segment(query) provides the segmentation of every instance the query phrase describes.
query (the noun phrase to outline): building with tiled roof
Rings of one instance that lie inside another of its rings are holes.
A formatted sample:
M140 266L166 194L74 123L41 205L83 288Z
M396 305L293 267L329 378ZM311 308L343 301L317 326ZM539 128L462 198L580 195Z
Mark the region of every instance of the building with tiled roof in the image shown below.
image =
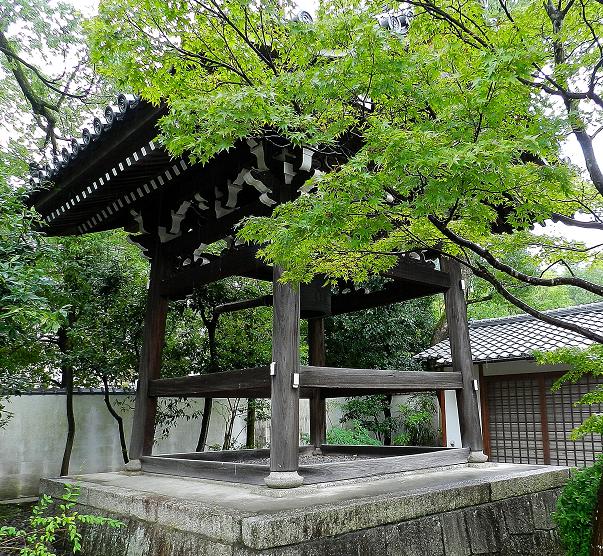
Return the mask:
M532 359L535 351L550 351L564 347L575 347L582 348L591 345L592 341L572 331L557 327L526 314L504 317L470 321L470 342L474 363L480 363ZM546 314L584 327L603 334L603 302L560 309L545 311ZM451 365L451 359L449 343L447 339L416 355L416 358L430 361L439 366Z
M581 405L577 403L583 395L603 385L603 376L585 376L576 384L566 384L554 389L553 385L569 368L564 365L537 365L533 353L570 347L585 348L594 342L571 331L557 327L525 314L506 317L478 320L469 323L470 342L474 366L475 388L479 390L481 420L484 448L491 461L500 462L581 466L591 464L603 450L600 436L589 435L577 441L570 440L570 432L592 414L603 412L603 406ZM603 334L603 302L545 311L549 315ZM457 446L460 440L456 394L448 390L440 403L443 410L443 436L449 446ZM450 343L447 339L414 356L428 361L435 367L451 370Z

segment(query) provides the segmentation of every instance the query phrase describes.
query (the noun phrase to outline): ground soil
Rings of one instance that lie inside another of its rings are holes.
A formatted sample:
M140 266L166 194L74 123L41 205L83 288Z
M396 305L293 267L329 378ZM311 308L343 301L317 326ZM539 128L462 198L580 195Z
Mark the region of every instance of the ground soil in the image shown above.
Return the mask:
M29 523L29 519L33 505L32 503L26 503L22 504L0 504L0 527L6 526L11 527L15 527L18 529L27 529ZM4 540L1 536L0 539L0 556L7 556L10 554L15 554L16 550L3 550Z
M11 526L23 529L27 527L32 508L34 504L30 502L26 503L16 504L0 504L0 526Z

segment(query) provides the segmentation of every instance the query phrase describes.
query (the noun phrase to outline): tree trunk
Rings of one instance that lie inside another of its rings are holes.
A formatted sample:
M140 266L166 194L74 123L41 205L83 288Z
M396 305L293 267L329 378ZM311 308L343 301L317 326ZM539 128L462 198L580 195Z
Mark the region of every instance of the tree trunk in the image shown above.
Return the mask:
M66 362L65 357L69 351L69 340L66 327L62 326L59 330L57 336L57 343L63 357L63 361L61 364L61 387L65 388L66 396L66 415L68 428L63 456L61 465L60 476L68 475L70 462L75 435L75 421L73 405L74 375L73 366L68 362ZM69 326L73 324L74 320L73 314L69 312L68 319Z
M235 420L236 419L239 402L238 398L233 409L232 405L229 407L230 413L225 432L223 444L222 450L227 450L231 449L232 438L232 434Z
M116 420L118 428L120 444L122 453L122 457L125 464L129 462L127 447L124 430L123 421L122 417L116 412L112 405L110 400L109 393L108 381L107 377L103 375L102 379L104 387L104 398L105 404L108 410L112 417Z
M205 398L204 403L204 407L201 424L201 428L197 445L196 450L198 452L204 451L205 447L207 443L207 438L208 434L211 415L213 402L213 398Z
M216 333L218 322L218 317L216 314L212 319L205 322L208 334L208 340L210 356L209 372L215 372L219 370L218 356L217 349Z
M430 345L433 346L447 338L448 334L447 322L445 312L439 318L433 331L430 341Z
M251 449L255 448L255 428L256 420L255 399L250 398L247 402L246 432L246 448Z
M63 382L66 392L66 412L68 428L64 452L61 467L60 475L63 476L68 475L70 461L75 435L75 421L73 405L73 392L74 388L73 369L71 365L65 365L63 369Z
M391 410L392 396L387 394L384 401L383 410L386 422L388 425L384 432L384 446L391 446L392 442L392 433L391 424L392 414Z
M593 531L590 552L590 556L603 556L603 472L599 482L598 494L593 519Z
M211 319L204 316L203 311L201 311L202 319L207 330L210 356L210 360L207 371L209 373L219 371L218 354L217 349L216 332L219 319L219 315L214 315ZM201 423L201 427L196 449L197 453L203 451L207 443L207 439L212 410L213 402L213 398L205 398L204 407Z

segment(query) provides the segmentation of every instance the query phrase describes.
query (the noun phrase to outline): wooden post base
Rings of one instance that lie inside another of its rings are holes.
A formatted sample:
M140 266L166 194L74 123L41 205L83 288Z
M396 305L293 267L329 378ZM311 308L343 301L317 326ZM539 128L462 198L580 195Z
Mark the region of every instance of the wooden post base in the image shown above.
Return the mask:
M457 400L461 433L462 446L470 448L471 454L482 454L478 459L483 459L483 443L479 410L479 402L477 392L474 386L473 363L470 345L470 338L467 317L467 308L465 296L465 286L461 271L460 264L455 260L442 257L440 262L441 266L450 276L450 287L445 294L445 304L453 371L459 373L462 379L462 389L457 391Z
M271 367L271 407L270 474L265 483L276 488L289 488L301 485L301 477L296 479L299 462L299 405L300 383L299 337L300 301L299 287L280 282L283 271L281 267L275 266L273 280L273 315L272 348L273 361Z

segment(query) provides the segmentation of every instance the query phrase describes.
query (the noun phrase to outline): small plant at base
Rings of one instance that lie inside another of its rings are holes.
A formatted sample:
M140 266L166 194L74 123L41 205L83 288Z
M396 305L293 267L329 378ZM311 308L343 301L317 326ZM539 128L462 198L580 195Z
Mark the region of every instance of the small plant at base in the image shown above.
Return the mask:
M369 430L365 428L358 422L354 422L354 426L350 429L346 429L339 427L334 427L327 432L327 443L337 445L370 445L377 446L382 444L372 436Z
M300 445L310 445L310 443L311 439L309 434L304 432L300 432Z
M599 456L595 464L591 467L572 471L570 479L566 484L557 502L557 509L553 515L562 543L567 550L568 555L575 556L589 556L593 524L593 516L596 503L598 487L603 469L603 456Z
M116 528L124 524L120 521L100 516L80 514L74 510L79 494L79 489L77 485L65 484L66 491L57 505L49 495L42 495L38 503L33 507L29 522L29 527L24 529L8 526L0 526L0 553L7 551L13 551L23 556L56 556L56 545L62 545L63 550L62 554L75 554L81 551L81 542L82 536L78 528L81 524L100 525ZM53 514L55 507L59 511Z

